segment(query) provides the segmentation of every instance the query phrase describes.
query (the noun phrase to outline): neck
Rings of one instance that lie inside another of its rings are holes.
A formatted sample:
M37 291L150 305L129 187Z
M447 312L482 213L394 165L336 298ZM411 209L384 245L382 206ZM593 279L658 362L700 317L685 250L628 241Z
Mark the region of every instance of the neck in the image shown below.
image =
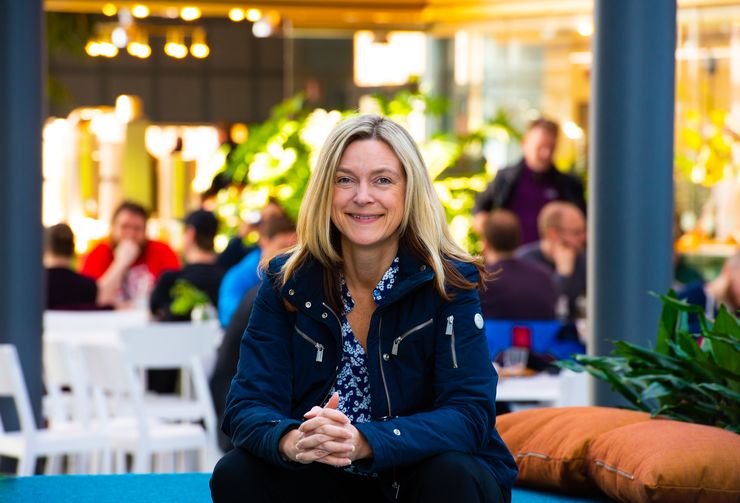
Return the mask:
M490 250L486 249L483 254L486 264L494 264L502 260L509 259L514 257L514 252L505 252Z
M398 252L398 245L385 247L381 249L369 249L359 248L343 243L343 273L349 289L371 290L375 288L385 272L387 271Z
M216 256L214 252L206 251L201 250L197 248L193 248L195 249L184 251L184 258L187 263L192 264L205 263L210 264L215 262Z
M71 268L72 259L64 257L45 255L43 258L43 265L47 268Z

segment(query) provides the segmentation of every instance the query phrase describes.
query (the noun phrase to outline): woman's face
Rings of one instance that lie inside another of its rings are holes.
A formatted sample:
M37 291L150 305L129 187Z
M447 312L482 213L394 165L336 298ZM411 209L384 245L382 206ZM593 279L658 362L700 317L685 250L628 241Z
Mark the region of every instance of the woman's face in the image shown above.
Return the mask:
M331 217L332 221L342 235L343 252L347 252L349 247L372 249L396 248L398 241L397 230L403 218L406 185L405 174L400 162L389 146L382 141L370 139L354 141L347 147L341 159L333 180L334 185Z

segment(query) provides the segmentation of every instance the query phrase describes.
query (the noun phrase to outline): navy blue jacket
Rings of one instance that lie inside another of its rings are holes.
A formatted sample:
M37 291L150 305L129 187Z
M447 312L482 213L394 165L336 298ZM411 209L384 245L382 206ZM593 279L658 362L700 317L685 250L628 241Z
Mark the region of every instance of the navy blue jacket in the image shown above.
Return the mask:
M373 459L356 461L357 468L383 474L443 452L456 451L473 454L489 469L502 486L511 488L517 474L515 462L495 429L495 393L497 377L489 359L482 321L477 323L481 308L477 290L455 290L453 300L444 301L435 290L432 270L413 256L401 253L396 284L375 310L371 320L367 341L372 421L354 424L363 434L373 449ZM303 416L312 406L325 403L336 376L342 353L341 322L324 296L322 267L316 261L308 261L279 289L276 276L286 257L274 258L256 299L248 327L242 339L238 368L227 399L223 428L235 444L277 465L289 467L298 465L282 460L278 450L280 438L290 429L299 426ZM455 263L469 281L478 281L478 272L472 264ZM286 309L286 301L296 309Z

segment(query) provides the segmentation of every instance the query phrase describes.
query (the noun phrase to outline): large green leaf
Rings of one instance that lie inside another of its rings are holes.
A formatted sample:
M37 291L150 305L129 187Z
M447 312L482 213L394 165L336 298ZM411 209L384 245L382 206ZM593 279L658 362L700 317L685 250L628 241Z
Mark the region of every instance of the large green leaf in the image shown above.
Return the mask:
M656 345L656 351L663 354L667 354L668 350L668 342L674 338L679 322L679 311L675 305L664 302L659 323L657 340ZM671 289L665 297L675 299L675 292Z
M664 416L678 420L717 426L740 433L740 326L737 319L725 309L720 310L715 321L707 320L702 308L677 300L670 291L668 295L660 296L664 306L660 321L658 343L655 350L646 348L624 341L616 341L611 356L576 355L574 361L557 362L560 367L589 373L599 379L610 383L612 389L626 398L635 408L648 411L654 416ZM701 324L701 334L693 335L679 328L678 321L683 314L696 314ZM697 336L703 338L701 347L697 341Z

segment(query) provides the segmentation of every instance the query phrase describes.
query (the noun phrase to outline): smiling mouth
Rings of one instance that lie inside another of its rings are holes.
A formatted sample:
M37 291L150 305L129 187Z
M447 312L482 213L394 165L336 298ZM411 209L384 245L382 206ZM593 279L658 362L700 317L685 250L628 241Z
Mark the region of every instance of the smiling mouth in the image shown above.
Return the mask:
M354 220L361 221L368 221L376 219L381 217L381 215L366 215L354 214L350 214L350 215Z

